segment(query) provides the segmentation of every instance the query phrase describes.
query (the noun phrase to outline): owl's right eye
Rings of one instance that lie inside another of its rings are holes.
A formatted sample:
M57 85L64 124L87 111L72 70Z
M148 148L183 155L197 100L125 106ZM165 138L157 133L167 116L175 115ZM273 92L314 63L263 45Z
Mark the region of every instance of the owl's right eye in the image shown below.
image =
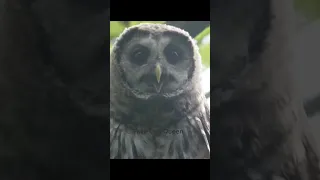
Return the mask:
M135 49L134 49L131 54L130 59L132 62L138 65L142 65L146 63L150 54L150 52L148 48L146 47L139 47Z

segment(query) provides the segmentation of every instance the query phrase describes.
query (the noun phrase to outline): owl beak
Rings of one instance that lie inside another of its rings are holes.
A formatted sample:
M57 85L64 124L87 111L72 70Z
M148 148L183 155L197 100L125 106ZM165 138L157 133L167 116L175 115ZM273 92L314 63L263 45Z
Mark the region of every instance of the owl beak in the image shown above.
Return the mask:
M162 72L160 64L156 64L155 71L156 78L158 83L160 83Z

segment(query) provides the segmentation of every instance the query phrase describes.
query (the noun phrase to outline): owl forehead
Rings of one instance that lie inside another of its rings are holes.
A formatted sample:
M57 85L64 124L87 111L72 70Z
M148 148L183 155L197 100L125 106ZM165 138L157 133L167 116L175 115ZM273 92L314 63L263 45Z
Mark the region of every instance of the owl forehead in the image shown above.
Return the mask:
M150 33L150 34L139 35L132 38L132 40L128 43L128 47L129 49L133 46L138 44L147 47L151 48L155 47L159 48L163 48L169 44L169 43L173 42L173 38L168 36L158 35L154 35Z

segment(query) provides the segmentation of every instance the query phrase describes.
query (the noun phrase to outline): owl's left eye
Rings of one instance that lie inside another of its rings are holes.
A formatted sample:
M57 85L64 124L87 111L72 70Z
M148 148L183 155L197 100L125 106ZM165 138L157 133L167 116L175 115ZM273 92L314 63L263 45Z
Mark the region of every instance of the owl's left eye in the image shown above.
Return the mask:
M182 54L179 48L173 45L169 45L165 48L164 52L165 56L166 56L167 60L169 63L174 65L179 62L182 58Z
M132 62L138 65L142 65L146 63L148 59L150 53L148 48L144 47L139 47L132 51L130 59Z

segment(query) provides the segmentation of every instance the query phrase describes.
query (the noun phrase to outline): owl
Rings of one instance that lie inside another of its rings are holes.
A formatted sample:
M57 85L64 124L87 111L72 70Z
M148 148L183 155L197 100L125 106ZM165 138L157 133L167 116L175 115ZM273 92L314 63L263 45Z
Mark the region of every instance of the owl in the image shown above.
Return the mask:
M161 24L151 24L150 23L133 26L125 30L117 39L111 51L110 72L110 159L207 159L210 155L210 111L200 84L201 58L198 48L195 42L186 31L172 26Z

